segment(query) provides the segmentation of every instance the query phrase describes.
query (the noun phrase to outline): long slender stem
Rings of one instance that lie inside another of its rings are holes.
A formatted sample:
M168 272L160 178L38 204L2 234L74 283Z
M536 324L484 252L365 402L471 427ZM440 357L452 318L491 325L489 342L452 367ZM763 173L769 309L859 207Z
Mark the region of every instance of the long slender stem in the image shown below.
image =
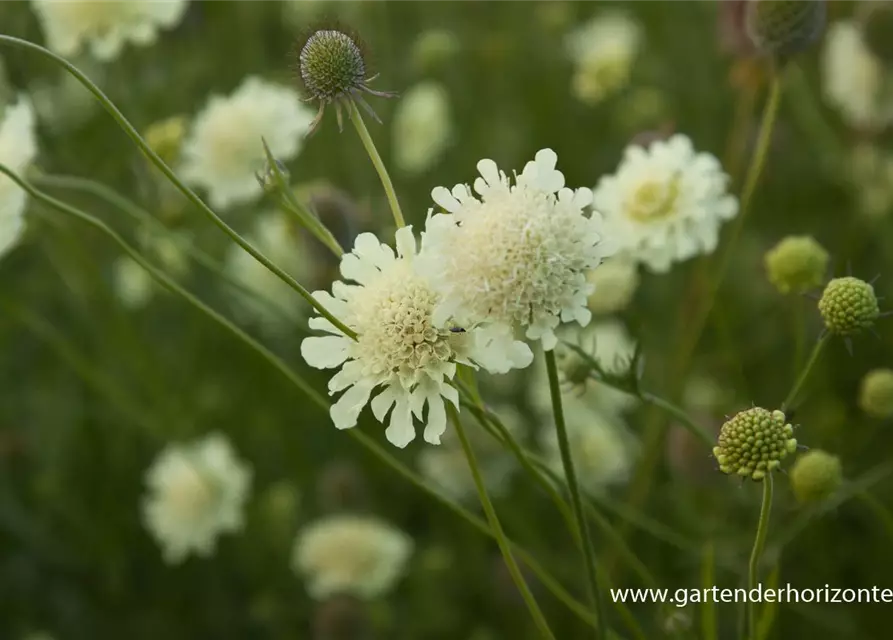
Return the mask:
M287 284L324 317L348 337L355 339L357 334L335 317L321 304L298 282L264 255L241 236L202 201L200 197L181 181L174 172L146 142L110 99L80 70L62 57L34 43L10 36L0 34L0 42L16 47L30 50L47 58L62 67L92 93L121 128L136 145L182 194L221 230L254 258Z
M0 164L0 172L8 176L37 200L63 213L73 216L105 234L148 272L151 277L163 287L180 296L188 303L228 331L276 369L315 405L324 411L328 411L330 406L328 401L280 358L233 323L186 290L163 271L155 267L105 223L91 215L41 192ZM350 429L348 434L393 471L464 519L481 532L491 537L496 536L486 522L428 485L419 475L410 469L368 436L356 429ZM508 541L514 551L537 576L546 587L577 616L589 625L595 626L597 620L586 608L565 590L531 554L515 543Z
M831 334L827 332L816 342L809 359L799 375L797 380L782 404L780 409L784 412L788 409L804 385L823 348L830 338Z
M759 521L749 564L748 575L748 593L757 586L759 564L767 536L772 502L773 494L773 483L772 474L770 473L763 479L763 495ZM746 602L748 637L754 640L757 632L756 626L755 603L752 599L748 598Z
M693 421L684 410L670 402L647 391L643 391L638 395L642 400L658 408L679 420L686 429L695 436L711 450L715 444L715 438L708 433L704 428Z
M606 626L598 583L594 549L588 531L588 526L583 509L581 495L572 457L562 406L561 393L554 350L544 350L555 425L560 453L573 508L582 539L586 574L598 621L597 636L600 640L604 640Z
M348 107L350 118L380 178L384 189L397 227L402 229L406 224L391 179L370 135L357 105L352 101L348 101Z
M554 635L527 584L516 561L503 531L494 507L487 493L474 452L469 442L462 423L454 406L448 404L447 409L460 441L469 465L476 488L484 511L511 576L521 594L542 637L551 640L555 640Z

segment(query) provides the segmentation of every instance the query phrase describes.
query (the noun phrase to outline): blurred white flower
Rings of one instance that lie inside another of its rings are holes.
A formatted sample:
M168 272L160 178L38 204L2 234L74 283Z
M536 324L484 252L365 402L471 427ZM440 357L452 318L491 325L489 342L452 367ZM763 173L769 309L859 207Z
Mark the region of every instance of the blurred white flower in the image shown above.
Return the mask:
M9 105L4 109L0 105L0 162L15 173L21 176L37 155L37 146L34 111L28 97L20 96L15 103ZM18 241L24 227L24 212L27 200L26 193L5 175L0 175L0 258Z
M49 77L40 77L29 83L28 88L36 114L41 124L53 130L57 134L65 133L82 125L94 114L102 109L101 105L90 92L85 90L81 82L66 72ZM72 60L100 89L105 86L106 69L101 62L89 58Z
M153 279L143 267L129 256L123 255L116 259L112 268L113 289L121 302L130 309L135 309L145 306L151 298L155 289Z
M862 129L874 129L881 128L893 122L893 75L885 69L884 65L866 46L861 29L854 21L847 20L834 23L828 29L822 54L822 72L825 98L837 108L848 125Z
M737 199L727 193L728 179L717 159L709 153L696 153L688 136L677 134L666 140L655 141L647 149L637 145L629 145L616 173L601 178L594 192L594 208L603 214L605 232L627 255L656 272L667 272L674 262L683 261L700 254L711 254L717 246L721 224L738 213Z
M185 232L160 232L143 227L137 234L137 240L147 256L159 267L174 279L179 279L186 275L190 267L188 255L183 247L191 241ZM145 306L159 288L149 272L127 255L122 255L114 262L112 276L114 290L120 301L128 308L135 309Z
M427 81L416 85L404 94L398 104L394 115L393 134L394 154L395 162L399 169L408 173L420 173L431 167L440 157L450 143L452 136L452 124L447 92L443 86L433 81Z
M893 209L893 155L873 144L863 143L855 146L850 155L850 160L847 164L849 176L857 203L858 210L869 218L877 219L887 216Z
M170 444L157 458L147 473L148 495L144 498L143 511L145 525L161 546L165 562L179 563L191 552L207 557L214 551L217 537L222 533L239 531L243 526L244 508L251 481L251 469L236 457L231 445L225 437L215 433L188 444Z
M309 365L318 368L341 368L329 381L329 394L345 391L331 409L331 418L338 429L355 427L361 411L376 388L385 387L371 402L372 413L382 424L393 406L386 437L395 446L404 447L415 438L414 416L425 425L424 440L437 445L446 427L445 399L458 407L458 391L451 385L458 363L480 366L492 372L503 372L528 365L533 356L525 343L514 341L511 332L500 326L462 328L435 321L433 313L440 299L417 269L416 241L410 226L396 231L397 254L370 233L358 235L352 252L343 256L339 270L344 278L358 283L354 285L336 281L332 287L332 295L323 291L314 292L314 297L338 319L357 334L357 341L349 338L322 316L309 320L310 328L327 332L329 336L305 338L301 346L302 355Z
M62 56L72 56L87 48L92 56L107 62L117 57L127 42L140 46L150 45L156 41L158 30L175 27L181 19L187 6L187 0L32 0L32 5L41 22L46 35L47 47Z
M303 105L300 96L294 89L265 81L257 77L247 77L230 97L212 96L205 107L196 117L190 132L181 149L182 176L189 183L206 189L211 206L222 209L252 200L263 192L255 173L263 168L265 160L262 138L266 140L273 157L282 162L297 156L315 113Z
M637 264L627 256L618 255L606 259L600 267L589 272L588 280L595 288L588 298L588 308L594 315L607 315L623 310L629 305L639 284L640 279Z
M299 532L295 542L292 559L293 570L305 577L309 594L315 599L322 600L332 595L339 594L373 599L392 589L403 573L414 548L413 540L402 531L375 517L349 514L339 514L326 517L311 524Z
M491 159L478 162L479 177L473 185L479 200L465 184L456 185L451 191L442 186L432 190L432 198L449 213L430 215L422 238L421 267L443 298L435 317L453 317L463 326L486 322L501 324L508 330L525 326L527 338L541 341L545 349L552 349L556 343L555 330L561 322L575 321L585 326L592 316L585 304L593 286L585 279L588 271L597 267L611 249L603 240L601 216L596 213L587 215L584 211L592 201L592 192L585 188L574 190L566 188L563 174L556 170L557 156L547 148L538 152L512 183Z
M281 329L290 329L293 322L306 316L307 304L293 289L239 246L234 244L229 247L224 268L229 275L257 295L253 296L243 291L233 290L234 311L243 322L257 321L267 330L275 332ZM258 215L254 229L246 239L267 257L299 282L306 282L315 269L310 255L301 237L292 226L284 213L274 211Z
M595 105L626 86L629 82L633 65L641 45L642 34L640 25L622 13L608 13L594 18L568 35L566 41L568 52L575 66L572 82L572 93L580 101L590 105Z
M442 447L426 448L419 454L418 463L421 473L446 495L456 500L476 501L478 493L469 466L455 428L451 425L442 438ZM504 495L509 488L511 477L518 467L515 457L509 449L499 443L476 422L464 429L476 456L488 494L492 497ZM521 435L523 418L512 405L504 405L493 409L504 425L516 439Z

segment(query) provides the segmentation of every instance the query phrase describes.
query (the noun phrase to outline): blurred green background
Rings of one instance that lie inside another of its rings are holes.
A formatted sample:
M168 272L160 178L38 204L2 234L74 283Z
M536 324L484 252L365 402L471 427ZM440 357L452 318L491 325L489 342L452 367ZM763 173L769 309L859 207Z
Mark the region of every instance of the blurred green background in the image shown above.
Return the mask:
M0 264L0 638L19 639L42 629L57 639L393 638L398 640L533 639L536 631L503 568L496 545L363 452L254 353L178 298L158 292L140 309L121 304L113 283L118 247L85 226L32 203L26 237ZM367 41L378 76L374 88L404 92L424 79L444 85L452 114L452 144L427 170L411 175L392 166L392 117L400 100L370 99L383 124L368 122L411 222L422 225L433 187L471 180L481 157L518 170L540 147L554 148L569 185L594 186L600 175L615 171L626 143L642 131L675 130L723 160L739 193L743 164L735 155L736 134L747 144L755 135L765 84L758 65L723 48L717 28L719 2L192 2L181 23L149 47L129 47L113 62L84 61L83 67L141 132L167 117L197 114L211 93L229 94L248 74L295 84L294 45L301 32L329 18L350 25ZM818 43L799 58L797 78L787 86L767 166L731 268L693 364L693 371L723 390L722 399L698 416L718 428L723 415L751 405L778 406L794 379L795 302L776 293L766 281L762 254L786 234L811 234L831 252L835 271L877 280L878 295L893 294L893 215L863 216L849 173L849 150L859 141L889 149L889 136L853 133L821 99ZM670 589L701 586L705 554L715 550L717 585L740 586L759 508L759 488L715 472L707 454L672 439L652 452L657 466L644 500L625 508L636 482L609 490L598 500L643 563ZM215 430L225 433L255 472L245 531L222 538L215 556L168 567L139 520L145 470L167 441L189 439ZM406 577L390 595L364 606L358 627L333 636L287 560L299 525L343 506L375 512L409 533L417 546ZM229 241L181 198L169 194L156 172L103 111L71 88L40 121L40 171L93 178L134 199L221 260ZM889 510L848 495L808 521L780 475L769 541L797 531L778 559L781 586L893 587L893 522ZM888 322L854 341L852 356L839 340L827 347L795 418L801 443L840 455L847 479L871 481L870 493L883 505L893 500L893 483L884 474L893 446L889 422L869 419L856 406L858 383L868 369L893 363L893 335ZM682 394L672 376L676 346L705 287L703 260L692 260L661 276L645 274L633 304L621 316L646 353L645 384L657 393ZM376 175L353 131L339 132L332 113L288 168L296 184L324 180L353 201L334 208L335 222L352 231L389 228L388 208ZM619 7L640 22L646 34L628 86L593 106L574 99L564 35L595 14ZM578 557L550 502L520 474L496 505L509 534L533 551L581 599L584 592ZM779 605L771 638L888 638L891 604ZM306 368L298 353L306 322L274 331L238 314L215 274L196 266L181 280L191 291L239 322L324 390L327 377ZM2 48L9 95L64 83L60 70L25 51ZM691 625L680 637L701 637L701 606L678 609L672 622L653 604L629 606L650 638L664 637L668 624ZM43 43L41 27L27 2L0 3L0 32ZM130 240L139 240L134 223L95 197L58 190L57 195L101 217ZM559 638L585 638L590 633L543 589L534 586ZM603 535L595 534L599 555L618 586L642 586ZM452 33L454 45L441 52L419 52L418 37L434 28ZM235 208L226 219L246 234L269 201ZM719 604L719 638L735 638L740 607ZM662 417L642 407L628 417L637 438ZM312 284L325 286L332 266L313 252ZM822 329L813 303L805 300L809 344ZM856 2L829 3L831 21L854 13ZM425 445L418 440L397 455L411 465ZM359 427L384 443L381 426L368 419ZM524 387L516 384L511 401L525 407ZM735 115L751 100L742 129ZM816 135L815 117L833 137ZM613 608L611 626L627 633Z

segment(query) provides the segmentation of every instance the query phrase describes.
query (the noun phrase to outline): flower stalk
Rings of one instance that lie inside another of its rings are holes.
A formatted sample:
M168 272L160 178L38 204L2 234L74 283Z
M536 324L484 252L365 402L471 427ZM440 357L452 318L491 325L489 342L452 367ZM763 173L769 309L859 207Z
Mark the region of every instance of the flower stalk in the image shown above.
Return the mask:
M759 565L768 532L769 521L773 496L773 479L770 472L763 480L763 487L762 504L754 543L749 561L748 576L748 593L757 586ZM755 640L757 636L757 630L755 606L755 602L750 599L746 603L748 639Z

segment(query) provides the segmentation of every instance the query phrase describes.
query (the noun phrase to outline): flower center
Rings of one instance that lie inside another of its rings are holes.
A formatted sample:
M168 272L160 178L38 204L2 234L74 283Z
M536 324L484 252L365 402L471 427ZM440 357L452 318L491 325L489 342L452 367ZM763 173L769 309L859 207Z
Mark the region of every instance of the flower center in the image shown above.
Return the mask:
M635 191L626 208L629 217L636 221L645 223L652 222L672 216L675 212L675 207L680 191L679 179L675 177L668 182L653 180L646 181Z
M205 511L206 507L213 497L213 488L206 478L191 465L183 463L174 474L169 485L169 491L168 498L173 509L184 518L194 516Z

